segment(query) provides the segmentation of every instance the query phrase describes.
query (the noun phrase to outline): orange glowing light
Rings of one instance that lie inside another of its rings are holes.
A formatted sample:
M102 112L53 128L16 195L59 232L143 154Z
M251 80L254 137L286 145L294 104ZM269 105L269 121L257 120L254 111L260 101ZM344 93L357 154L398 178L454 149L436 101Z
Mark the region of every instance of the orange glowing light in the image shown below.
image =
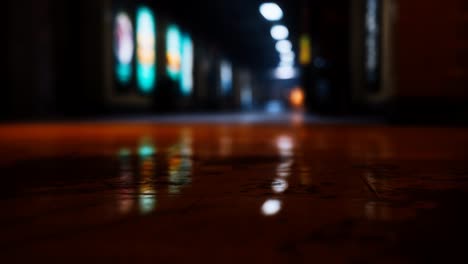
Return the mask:
M180 71L181 67L181 57L177 55L173 54L167 54L167 59L168 67L173 71Z
M293 89L290 94L290 99L291 105L297 108L299 108L303 106L304 104L305 97L304 93L302 89L298 87Z

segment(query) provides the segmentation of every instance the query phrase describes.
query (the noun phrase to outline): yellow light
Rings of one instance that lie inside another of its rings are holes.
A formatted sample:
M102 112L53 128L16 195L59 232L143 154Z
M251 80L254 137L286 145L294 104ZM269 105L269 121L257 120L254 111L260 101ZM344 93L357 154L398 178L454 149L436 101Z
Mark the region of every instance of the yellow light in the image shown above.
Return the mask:
M302 35L300 38L300 56L299 60L301 65L308 65L311 63L312 57L312 47L310 37L307 35Z
M296 108L301 108L304 104L305 97L304 93L302 89L298 87L299 88L295 88L291 91L290 98L291 105Z

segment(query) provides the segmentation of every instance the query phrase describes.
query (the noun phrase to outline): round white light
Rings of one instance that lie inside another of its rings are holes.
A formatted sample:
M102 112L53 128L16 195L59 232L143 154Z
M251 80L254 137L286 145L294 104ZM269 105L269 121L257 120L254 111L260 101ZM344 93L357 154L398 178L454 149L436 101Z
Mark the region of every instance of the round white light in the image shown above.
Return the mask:
M295 56L294 52L290 52L288 53L281 53L280 56L281 62L286 62L284 63L290 62L294 62L295 58Z
M264 3L259 7L260 12L264 18L270 21L277 21L283 18L283 12L282 10L277 4L273 3Z
M293 149L294 145L293 140L290 136L281 136L277 138L276 143L277 147L280 151L289 150Z
M272 27L271 32L271 36L276 40L283 40L288 38L289 36L289 32L288 28L282 25L276 25Z
M265 202L262 207L262 213L266 216L272 216L278 213L281 209L281 201L272 199Z
M290 53L292 50L292 43L288 40L281 40L276 43L276 50L280 53Z
M282 193L286 191L288 187L289 186L287 181L283 179L276 179L272 184L272 188L275 193Z
M297 76L297 72L295 68L290 66L279 66L281 67L277 67L274 74L277 79L285 80L294 78ZM291 150L285 149L280 151L282 156L287 156L292 154Z

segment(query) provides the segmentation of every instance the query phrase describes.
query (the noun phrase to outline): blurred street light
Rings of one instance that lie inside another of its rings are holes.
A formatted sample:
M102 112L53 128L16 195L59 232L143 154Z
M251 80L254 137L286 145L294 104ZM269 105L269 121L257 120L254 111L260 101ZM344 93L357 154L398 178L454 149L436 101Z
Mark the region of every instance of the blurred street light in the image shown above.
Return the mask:
M276 50L281 54L289 53L292 52L292 43L288 40L280 40L282 41L278 41L276 45Z
M260 12L264 18L270 21L276 21L281 20L283 16L283 12L282 10L277 4L273 3L264 3L259 7Z
M289 36L289 32L288 28L282 25L276 25L272 27L271 32L271 36L276 40L284 40L288 38Z

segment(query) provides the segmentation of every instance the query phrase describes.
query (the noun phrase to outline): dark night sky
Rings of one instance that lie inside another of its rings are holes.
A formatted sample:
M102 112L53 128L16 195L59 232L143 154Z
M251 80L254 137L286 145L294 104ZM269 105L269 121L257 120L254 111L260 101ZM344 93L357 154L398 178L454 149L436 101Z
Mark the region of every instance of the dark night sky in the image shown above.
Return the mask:
M195 1L173 0L155 2L155 6L166 10L185 27L189 28L202 37L208 39L221 46L232 58L236 58L237 63L244 64L258 68L266 68L275 67L278 62L277 54L275 50L275 43L270 34L270 29L273 23L265 20L258 11L260 4L268 1L254 0L241 0L231 1L219 0ZM290 39L296 46L300 9L297 7L300 0L276 1L282 8L285 14L283 19L280 23L286 24L291 31Z

